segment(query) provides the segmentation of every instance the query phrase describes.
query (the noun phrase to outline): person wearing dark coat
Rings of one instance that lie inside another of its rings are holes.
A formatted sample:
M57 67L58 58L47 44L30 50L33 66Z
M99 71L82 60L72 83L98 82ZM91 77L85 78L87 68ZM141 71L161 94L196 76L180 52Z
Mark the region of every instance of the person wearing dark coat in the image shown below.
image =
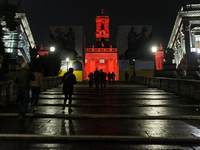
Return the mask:
M24 121L24 119L29 102L29 95L30 85L30 81L34 81L35 79L35 77L33 73L29 70L29 66L28 63L24 62L21 66L22 70L18 73L16 77L15 82L16 83L18 84L18 95L20 99L20 109L19 113L18 120L23 121Z
M103 72L101 68L100 73L100 79L101 89L103 90L104 89L105 91L106 86L105 85L106 77L106 73Z
M110 71L107 75L108 77L109 84L111 84L112 73L111 75Z
M92 90L92 86L94 78L94 76L92 72L88 75L89 79L89 89Z
M94 77L96 88L97 89L99 89L99 71L97 67L96 70L94 72Z
M125 77L126 83L128 80L129 75L126 70Z
M71 106L72 100L72 95L74 91L74 84L78 83L77 82L76 77L73 73L73 68L69 68L69 71L63 75L65 76L62 77L63 87L62 91L65 95L64 102L62 110L64 111L66 106L66 102L69 95L69 106L68 111L71 112L72 112Z

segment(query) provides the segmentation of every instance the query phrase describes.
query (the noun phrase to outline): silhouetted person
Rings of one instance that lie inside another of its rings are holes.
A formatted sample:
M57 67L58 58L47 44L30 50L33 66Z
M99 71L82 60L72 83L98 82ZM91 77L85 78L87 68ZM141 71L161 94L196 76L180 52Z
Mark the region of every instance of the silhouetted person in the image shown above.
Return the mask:
M100 73L100 79L101 89L104 89L104 91L106 87L105 86L106 77L106 73L103 72L101 68Z
M74 84L76 84L77 83L76 78L76 77L73 73L73 68L69 68L69 71L67 73L66 72L62 78L62 82L64 83L62 91L65 95L64 102L62 110L65 110L66 102L69 95L69 104L68 102L69 106L68 111L71 112L72 112L71 106L72 100L72 95L74 91Z
M110 85L111 83L112 73L111 75L110 71L107 75L109 83Z
M96 70L94 72L94 77L96 88L97 90L99 87L99 72L97 67Z
M125 77L127 83L129 75L126 70Z
M33 82L35 79L35 77L33 73L29 70L29 66L28 63L24 62L21 66L22 70L17 74L15 81L18 85L18 90L19 94L18 92L20 99L20 107L19 116L18 120L23 121L24 121L25 114L29 103L29 97L30 83L31 79Z
M34 110L36 110L38 109L37 106L40 92L44 91L43 90L43 81L44 83L43 78L44 80L43 73L43 67L39 66L41 67L37 67L35 73L34 72L35 77L35 81L31 81L30 84L32 93L31 104L32 102L34 106ZM33 102L34 100L34 104Z
M111 77L113 84L114 84L115 79L115 75L113 71Z
M89 79L89 85L90 91L92 89L93 79L94 81L94 76L92 72L88 75Z

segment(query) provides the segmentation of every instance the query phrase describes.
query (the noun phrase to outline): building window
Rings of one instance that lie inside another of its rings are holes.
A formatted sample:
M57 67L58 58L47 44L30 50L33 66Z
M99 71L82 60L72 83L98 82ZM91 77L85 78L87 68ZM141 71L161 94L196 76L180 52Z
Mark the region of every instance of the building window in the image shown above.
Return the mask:
M100 59L100 63L104 63L104 59Z
M196 48L200 48L200 37L196 37Z
M22 56L22 54L20 50L18 50L18 56Z
M13 50L9 48L10 49L6 49L7 54L8 53L12 53L13 51Z
M85 63L87 63L87 59L85 59Z

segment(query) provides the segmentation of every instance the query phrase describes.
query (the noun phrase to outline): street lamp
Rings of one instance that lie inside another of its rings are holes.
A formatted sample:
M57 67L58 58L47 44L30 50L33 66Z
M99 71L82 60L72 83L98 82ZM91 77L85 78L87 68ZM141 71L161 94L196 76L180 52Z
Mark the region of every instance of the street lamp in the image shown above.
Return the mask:
M52 53L55 51L55 47L51 46L53 47L50 47L50 51L51 63L51 75L54 76L53 69L53 57Z
M157 50L157 47L152 47L152 51L154 54L154 72L156 69L156 65L155 58L155 54Z
M68 68L69 58L66 58L67 66L67 70L68 72Z
M152 51L154 54L157 50L157 48L156 47L152 47Z
M50 51L53 52L55 51L55 47L50 47Z

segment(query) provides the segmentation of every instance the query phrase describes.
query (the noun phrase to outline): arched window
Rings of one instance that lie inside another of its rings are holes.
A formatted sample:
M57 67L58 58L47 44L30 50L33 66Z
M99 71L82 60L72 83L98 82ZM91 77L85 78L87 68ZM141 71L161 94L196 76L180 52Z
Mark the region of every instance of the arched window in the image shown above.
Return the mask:
M191 45L192 43L191 48L191 50L194 52L196 52L200 53L200 26L198 26L194 27L191 31Z

